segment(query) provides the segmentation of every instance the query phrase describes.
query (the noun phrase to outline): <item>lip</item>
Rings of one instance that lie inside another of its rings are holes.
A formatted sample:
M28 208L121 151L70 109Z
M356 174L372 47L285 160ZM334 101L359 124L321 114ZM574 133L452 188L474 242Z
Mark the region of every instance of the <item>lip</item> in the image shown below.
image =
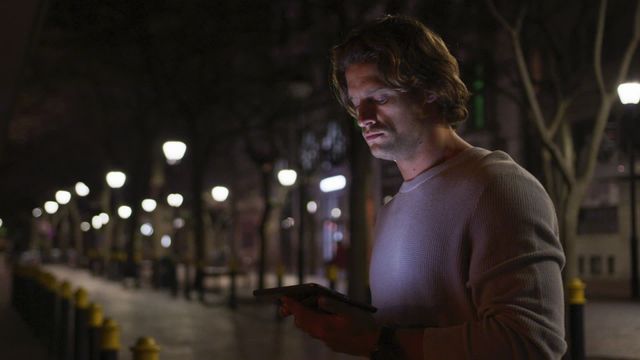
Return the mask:
M369 142L378 138L384 135L383 132L367 132L369 133L364 133L363 136L367 142Z

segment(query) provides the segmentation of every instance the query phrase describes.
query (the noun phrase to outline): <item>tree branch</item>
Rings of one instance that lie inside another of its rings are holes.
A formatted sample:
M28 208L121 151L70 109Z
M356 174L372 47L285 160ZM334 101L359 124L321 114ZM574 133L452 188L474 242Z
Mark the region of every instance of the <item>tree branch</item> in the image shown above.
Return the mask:
M640 2L638 0L634 17L634 28L633 35L628 44L623 56L616 83L614 84L614 88L610 91L615 95L617 86L621 83L627 80L626 77L627 77L630 65L638 46L640 39Z
M493 16L504 28L504 29L512 35L516 34L516 29L508 23L505 17L500 14L500 13L496 7L493 0L486 0L487 7L488 7L490 12Z
M605 19L607 4L607 0L600 0L600 6L598 12L598 17L596 34L594 43L594 70L597 83L600 92L603 96L606 91L602 71L602 67L601 63L602 59L602 47L604 32L605 23Z

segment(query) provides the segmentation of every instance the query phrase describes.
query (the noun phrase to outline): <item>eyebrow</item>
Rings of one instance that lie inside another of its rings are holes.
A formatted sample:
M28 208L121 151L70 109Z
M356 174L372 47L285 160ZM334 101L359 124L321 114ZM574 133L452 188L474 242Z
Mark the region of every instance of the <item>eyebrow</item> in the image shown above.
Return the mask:
M394 90L394 89L387 86L383 86L376 88L367 92L365 95L366 96L371 96L371 94L375 93L381 90ZM348 96L347 100L352 104L353 104L353 98L350 96Z

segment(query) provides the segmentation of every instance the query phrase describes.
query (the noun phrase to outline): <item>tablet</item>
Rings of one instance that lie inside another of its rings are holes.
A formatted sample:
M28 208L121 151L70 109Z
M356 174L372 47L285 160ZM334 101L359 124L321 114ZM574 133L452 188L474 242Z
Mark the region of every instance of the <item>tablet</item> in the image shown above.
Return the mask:
M369 304L348 298L347 296L343 294L315 283L305 283L305 284L254 290L253 295L257 298L275 301L284 296L292 298L310 307L317 307L316 301L318 297L323 296L338 300L369 312L376 312L376 308Z

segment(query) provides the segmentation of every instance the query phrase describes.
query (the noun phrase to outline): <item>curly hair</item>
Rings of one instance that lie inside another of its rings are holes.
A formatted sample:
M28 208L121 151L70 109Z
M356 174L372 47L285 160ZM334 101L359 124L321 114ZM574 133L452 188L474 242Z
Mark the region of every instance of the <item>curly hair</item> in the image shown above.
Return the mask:
M368 63L376 64L387 86L405 91L421 94L424 98L431 93L437 96L436 102L444 119L453 126L466 119L468 115L467 104L470 95L465 85L460 78L458 62L451 54L440 36L415 19L409 17L387 15L355 29L349 34L344 42L334 47L331 53L332 66L331 83L338 99L352 116L356 116L355 109L348 99L345 71L351 64Z

